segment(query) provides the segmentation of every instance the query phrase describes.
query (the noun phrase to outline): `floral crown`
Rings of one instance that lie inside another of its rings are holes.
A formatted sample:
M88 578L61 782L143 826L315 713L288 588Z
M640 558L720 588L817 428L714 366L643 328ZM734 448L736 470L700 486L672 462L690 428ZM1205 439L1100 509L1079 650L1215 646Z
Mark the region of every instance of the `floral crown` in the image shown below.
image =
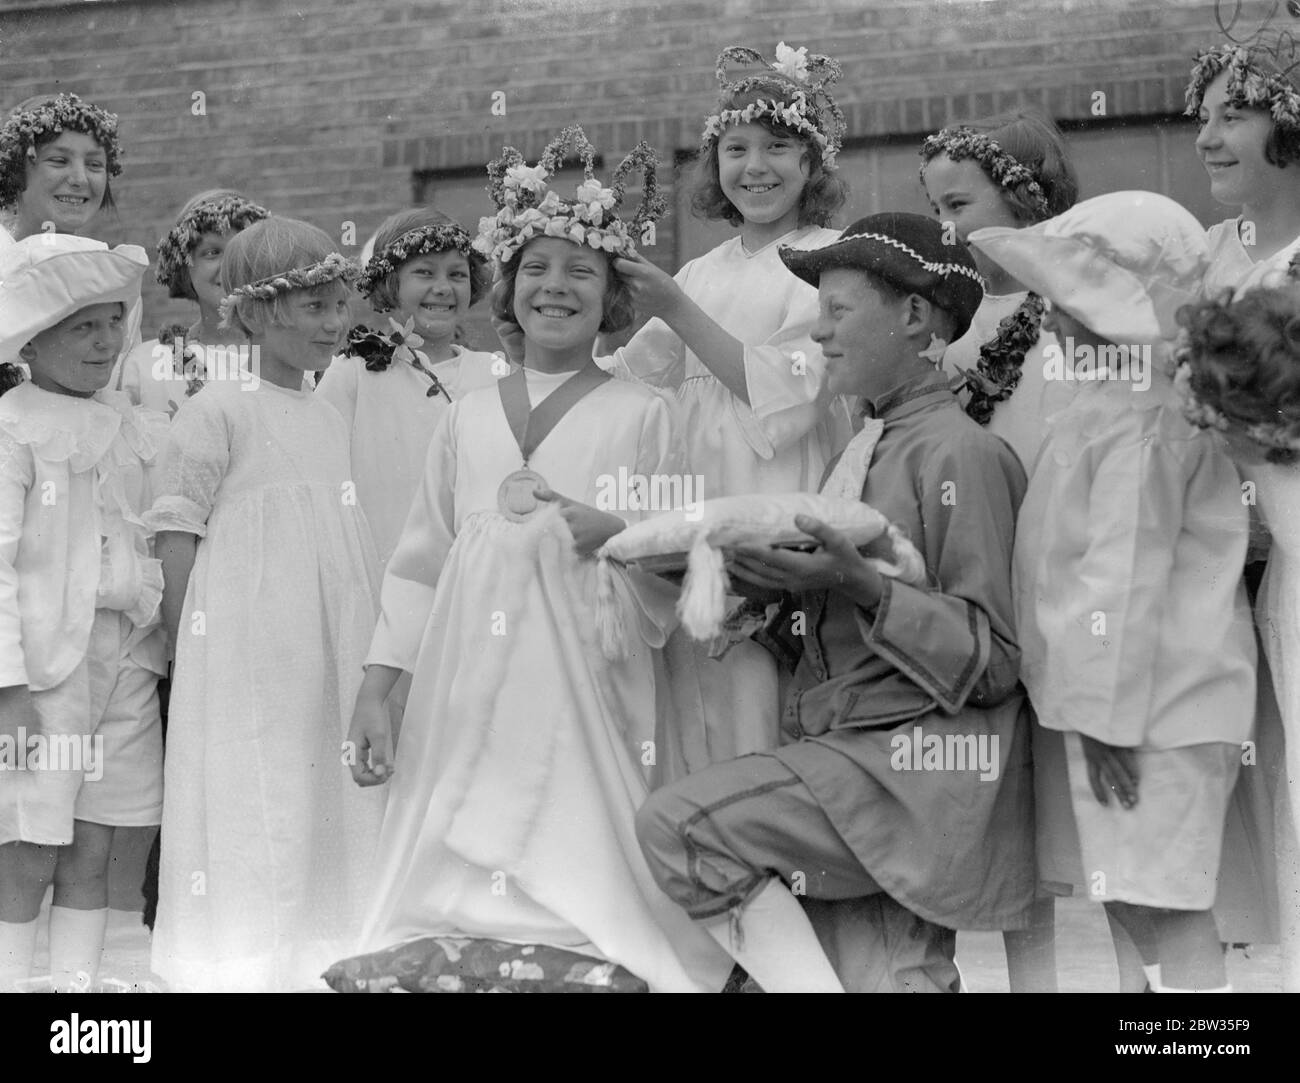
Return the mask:
M1235 106L1268 110L1274 122L1292 129L1300 128L1300 93L1291 75L1300 64L1300 48L1291 34L1285 31L1270 31L1249 41L1216 46L1197 55L1185 93L1185 115L1198 116L1208 86L1224 71L1228 72L1226 99Z
M357 279L356 288L363 296L369 297L381 280L393 273L405 262L417 256L451 250L459 251L472 261L481 255L473 249L473 242L467 230L453 222L423 226L407 231L372 256Z
M35 153L36 140L41 136L71 130L91 136L105 151L109 176L120 176L122 151L117 136L118 119L116 115L92 104L84 102L75 94L58 94L32 108L13 112L0 127L0 206L9 207L17 203L25 184L25 164Z
M920 151L922 162L920 173L923 182L925 168L934 157L942 154L954 161L972 159L978 162L991 179L1003 189L1013 190L1023 185L1037 215L1043 220L1051 216L1048 199L1033 170L1006 152L996 140L967 126L947 127L926 138Z
M193 253L205 233L227 234L239 231L270 216L265 208L241 196L225 196L198 204L184 215L158 243L155 275L158 282L176 294L180 287L182 272L193 266Z
M547 145L536 167L528 167L518 149L504 146L502 156L487 165L490 179L488 190L499 209L495 217L480 218L478 234L472 245L476 251L503 264L532 239L545 236L566 239L617 255L635 252L634 238L666 211L666 202L657 192L656 169L659 160L651 147L643 141L616 167L610 187L602 187L594 176L595 151L579 126L569 126ZM569 153L577 153L584 165L584 178L569 201L546 185ZM639 167L644 177L642 200L629 226L618 217L628 176Z
M219 310L223 323L229 323L242 298L265 301L274 299L277 295L299 289L316 287L340 279L350 283L356 279L360 272L356 261L333 251L321 260L303 268L296 268L237 287L221 301Z
M843 114L825 87L842 77L841 67L832 58L820 54L808 55L806 47L794 49L779 41L774 61L769 63L754 49L729 45L717 58L715 73L721 91L719 112L706 117L702 137L704 147L719 139L727 127L766 118L812 139L821 149L824 167L832 167L843 142L846 126ZM748 65L762 64L769 70L730 81L727 66L732 62ZM737 98L755 92L766 94L741 108L728 107Z

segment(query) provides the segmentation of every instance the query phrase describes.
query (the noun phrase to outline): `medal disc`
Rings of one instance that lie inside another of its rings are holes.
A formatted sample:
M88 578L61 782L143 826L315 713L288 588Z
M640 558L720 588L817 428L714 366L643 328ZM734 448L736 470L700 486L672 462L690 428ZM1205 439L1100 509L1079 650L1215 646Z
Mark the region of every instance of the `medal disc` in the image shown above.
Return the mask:
M545 478L533 471L522 469L509 474L502 482L498 491L498 506L501 513L507 518L517 522L526 520L541 506L541 502L534 496L535 489L548 488Z

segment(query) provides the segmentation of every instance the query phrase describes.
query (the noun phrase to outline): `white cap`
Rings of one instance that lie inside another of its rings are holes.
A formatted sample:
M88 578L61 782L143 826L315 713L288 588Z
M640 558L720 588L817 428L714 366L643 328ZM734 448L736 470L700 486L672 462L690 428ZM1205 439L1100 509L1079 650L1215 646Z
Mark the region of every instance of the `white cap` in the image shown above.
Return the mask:
M1176 310L1197 298L1210 255L1204 229L1189 211L1165 196L1145 191L1124 191L1102 195L1081 202L1055 217L1022 229L991 227L972 231L967 241L1027 288L1040 295L1103 338L1119 344L1154 343L1177 335Z
M111 249L101 241L68 234L38 233L0 249L0 361L17 361L20 349L36 335L89 305L122 301L125 314L140 297L141 278L149 263L144 249L136 245L121 245Z

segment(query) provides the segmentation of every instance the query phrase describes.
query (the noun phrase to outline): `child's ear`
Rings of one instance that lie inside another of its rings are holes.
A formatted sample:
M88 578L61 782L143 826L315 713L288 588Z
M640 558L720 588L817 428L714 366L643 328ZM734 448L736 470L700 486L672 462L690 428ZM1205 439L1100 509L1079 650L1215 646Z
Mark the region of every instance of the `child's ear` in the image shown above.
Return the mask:
M909 337L922 336L929 331L936 312L930 301L918 294L913 293L908 295L902 307L901 317L904 334Z

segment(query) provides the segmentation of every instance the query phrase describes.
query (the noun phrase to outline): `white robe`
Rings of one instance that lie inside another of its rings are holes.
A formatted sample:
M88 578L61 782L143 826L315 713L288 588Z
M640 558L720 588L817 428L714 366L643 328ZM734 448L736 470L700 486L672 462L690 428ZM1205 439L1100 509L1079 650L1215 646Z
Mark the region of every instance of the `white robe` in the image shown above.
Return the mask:
M648 793L647 772L654 759L654 672L652 652L667 636L675 591L659 580L616 572L614 587L631 650L625 662L606 661L595 628L596 564L575 554L567 527L552 508L521 524L497 512L497 487L522 461L494 387L455 402L431 442L424 480L384 580L380 620L368 660L414 672L373 879L376 888L363 939L369 950L423 936L454 933L565 947L620 963L659 991L717 991L730 967L715 943L660 891L649 873L634 833L634 814ZM622 468L646 474L680 470L670 408L647 388L609 380L577 403L538 447L529 465L559 493L595 506L602 481ZM534 404L571 374L528 374L530 399Z

